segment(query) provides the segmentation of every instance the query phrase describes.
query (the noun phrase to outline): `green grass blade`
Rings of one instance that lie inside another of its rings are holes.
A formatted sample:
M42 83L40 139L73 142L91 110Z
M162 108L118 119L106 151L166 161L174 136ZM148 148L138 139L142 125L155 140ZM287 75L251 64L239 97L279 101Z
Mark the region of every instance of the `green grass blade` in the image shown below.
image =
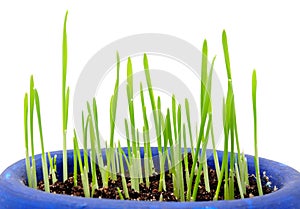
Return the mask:
M124 164L123 162L122 151L120 143L120 141L118 141L118 151L120 162L120 168L122 181L122 185L125 196L128 200L129 196L128 189L127 187L127 184L125 176Z
M260 175L259 160L258 153L258 149L257 130L257 114L256 101L257 83L256 75L256 71L254 69L252 76L252 95L253 109L254 127L254 144L255 154L254 159L256 174L256 178L259 195L262 196L263 194L261 182Z
M158 152L161 153L161 157L162 155L161 138L161 134L159 124L159 117L158 112L160 112L160 108L157 109L154 95L153 90L150 73L149 70L148 59L146 54L144 54L144 70L146 78L147 85L148 87L148 91L150 99L152 110L154 118L154 123L156 132L158 147ZM158 105L160 102L161 101L157 101Z
M177 118L176 111L176 105L177 107L176 102L176 100L175 95L172 95L172 110L173 124L173 128L175 143L177 140L177 125L176 116Z
M83 166L80 150L78 145L78 141L77 136L75 130L74 128L74 130L73 134L74 132L73 141L74 151L76 154L78 161L80 172L81 173L83 173Z
M186 139L186 127L184 123L183 126L183 134L184 150L184 158L185 174L185 179L187 185L189 181L189 175L190 177L188 164L189 166L188 161L188 153Z
M200 178L202 173L202 169L204 165L206 162L206 149L208 141L208 136L211 126L212 121L210 120L208 120L206 133L204 137L202 134L203 140L203 142L201 154L198 171L197 174L193 188L193 192L192 199L190 200L194 201L196 200L198 189L200 181ZM206 185L206 190L209 191L210 191L209 182L209 180ZM204 170L203 172L208 172Z
M212 139L213 151L214 160L215 168L217 175L218 180L220 180L220 168L218 156L217 152L216 147L213 128L213 124L212 122L211 129L211 135ZM209 117L212 117L212 114L210 114Z
M67 33L66 28L67 22L68 10L65 15L63 30L63 34L62 53L62 109L63 139L63 180L66 181L68 177L67 155L67 147L66 138L67 130L68 118L69 90L69 86L66 91L66 86L67 66L68 53L67 40Z
M91 116L87 117L89 118L90 136L91 150L91 155L90 160L91 164L92 182L92 196L93 194L95 189L98 189L98 184L96 170L96 140L95 131L93 123Z
M86 167L83 167L83 165L79 148L78 143L78 142L75 130L74 131L73 143L74 145L74 152L78 153L77 154L77 157L79 165L81 176L83 187L84 194L86 198L89 198L91 194L90 193L90 189L88 179L88 172Z
M118 97L119 79L120 63L120 59L118 51L116 54L117 60L117 73L114 90L110 107L111 121L110 138L110 148L113 148L114 144L114 136L115 122L117 106Z
M39 131L40 135L40 139L42 155L42 168L43 172L44 188L46 192L50 192L49 180L48 175L48 168L47 164L45 151L44 148L44 144L42 128L41 115L40 111L40 107L39 96L37 90L35 90L35 98L36 110L38 121Z
M28 95L29 94L25 93L24 100L24 131L25 145L26 165L26 169L28 185L30 187L32 187L31 176L30 166L29 149L28 132Z
M84 158L84 167L86 167L88 172L89 172L88 159L88 137L87 133L88 135L88 130L89 120L84 121L84 115L82 112L82 121L83 137L83 146L84 154L83 152Z
M50 171L48 172L51 174L52 180L53 185L56 181L57 183L56 170L56 154L52 159L50 152L48 152L48 159L50 167ZM75 178L74 181L75 183Z
M33 188L37 188L36 169L35 158L34 153L35 155L34 148L34 129L33 125L34 105L35 93L34 84L34 80L33 76L31 76L30 81L30 93L29 97L30 101L30 138L31 150L32 168L31 176L32 182L31 181L32 185Z
M120 198L120 200L124 200L124 198L121 191L119 187L117 187L117 191Z
M76 144L75 146L75 143L73 139L73 165L74 167L73 172L74 176L73 174L74 178L74 186L76 187L78 182L77 179L78 170L77 166L78 166L77 154L75 148ZM49 160L51 158L49 153L48 152L49 156ZM74 131L75 133L75 130Z
M228 47L227 38L226 32L227 31L223 30L222 36L222 40L224 55L226 67L228 80L229 79L232 79L231 74L230 62L229 55Z
M242 200L243 198L244 200L244 195L242 185L240 176L238 167L236 163L235 164L235 170L237 182L239 190L239 192Z
M187 122L189 134L190 141L191 151L192 157L194 160L194 151L195 153L193 142L193 138L191 124L190 115L190 111L188 99L186 97L185 102L185 106L186 112Z
M207 85L207 59L208 51L207 42L208 41L204 40L202 50L202 58L201 75L201 90L200 94L201 96L200 98L201 110L203 110L204 100L205 92L207 91L206 87L207 89L206 83Z
M130 162L132 158L132 153L130 139L129 135L129 131L128 122L126 118L124 121L125 125L125 129L127 142L128 153L128 157L129 161Z

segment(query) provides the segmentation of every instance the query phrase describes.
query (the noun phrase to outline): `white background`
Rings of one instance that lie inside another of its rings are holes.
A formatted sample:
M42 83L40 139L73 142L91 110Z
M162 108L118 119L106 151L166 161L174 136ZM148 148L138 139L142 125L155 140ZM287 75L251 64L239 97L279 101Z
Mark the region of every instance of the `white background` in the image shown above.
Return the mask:
M39 1L11 1L7 3L0 2L0 163L0 172L17 160L24 158L23 109L23 102L24 92L28 90L30 74L34 74L37 88L40 94L44 131L45 144L47 151L62 149L61 118L61 47L63 22L65 11L69 9L68 26L69 62L68 67L68 83L71 88L71 102L78 77L85 64L101 48L114 41L129 35L151 32L169 34L184 39L200 49L205 38L208 42L210 60L216 53L217 57L215 68L221 80L224 90L226 90L226 75L221 40L222 30L226 29L228 38L236 102L240 141L244 151L249 154L253 154L253 128L251 94L251 76L253 68L257 68L258 84L258 126L259 152L260 156L279 161L291 166L300 171L299 155L300 81L299 83L300 35L299 27L300 13L296 2L260 1L248 3L223 1L207 3L195 1L154 1L108 1L104 2L76 1L55 1L43 4ZM72 127L72 108L69 126ZM38 141L36 152L40 152Z

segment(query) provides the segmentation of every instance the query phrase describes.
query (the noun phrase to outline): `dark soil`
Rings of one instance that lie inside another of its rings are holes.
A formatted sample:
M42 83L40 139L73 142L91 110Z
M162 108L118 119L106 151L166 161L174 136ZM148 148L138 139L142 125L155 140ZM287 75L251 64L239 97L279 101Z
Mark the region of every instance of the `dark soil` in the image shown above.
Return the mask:
M129 200L159 201L162 193L163 201L180 201L173 195L173 187L172 178L169 172L165 172L165 178L167 191L158 192L159 180L160 176L158 175L150 177L150 186L148 189L144 183L140 184L140 191L139 193L131 189L131 184L129 179L127 179L127 184L129 195L130 196ZM50 192L57 194L64 194L74 196L79 196L84 197L83 188L80 175L77 176L78 186L74 187L73 175L70 175L67 181L63 182L58 181L52 184L52 180L51 176L49 177L50 183ZM102 183L100 174L98 174L98 181L99 189L95 191L93 197L95 198L120 199L117 189L119 187L121 191L122 191L122 183L121 178L119 175L116 181L109 180L109 184L108 188L102 188ZM209 168L210 193L206 191L204 183L204 177L202 173L196 200L199 201L208 201L213 200L214 194L218 184L216 170ZM247 193L243 196L246 198L258 196L258 191L256 181L256 177L253 175L249 175L249 185L247 188ZM264 175L262 179L263 189L263 193L266 194L271 193L273 190L270 186L268 177ZM235 199L240 199L239 189L236 180L235 183ZM223 188L222 184L219 196L219 200L224 200ZM44 186L43 181L40 181L38 185L38 189L44 191ZM191 155L189 155L189 163L191 168L192 160ZM90 177L90 183L91 181L91 175Z

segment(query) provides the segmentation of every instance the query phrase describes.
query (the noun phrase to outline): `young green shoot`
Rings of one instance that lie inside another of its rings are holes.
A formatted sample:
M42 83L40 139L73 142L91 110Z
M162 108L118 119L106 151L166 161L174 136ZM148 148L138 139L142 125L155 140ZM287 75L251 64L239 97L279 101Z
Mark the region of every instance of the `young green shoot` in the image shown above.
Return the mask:
M197 163L197 159L200 152L200 148L201 142L204 137L204 133L205 125L207 121L207 119L209 108L209 103L210 99L206 89L207 75L207 66L203 60L207 60L207 44L206 39L203 44L202 55L202 60L201 77L202 75L200 87L201 89L200 99L201 97L200 104L200 127L199 134L197 137L196 150L195 154L195 158L193 162L190 174L189 182L187 188L187 200L189 201L191 198L191 194L192 186L194 178L196 165ZM194 194L195 192L196 188L195 190L194 188ZM200 170L202 169L197 169Z
M83 149L84 153L83 151L84 159L84 167L86 167L88 172L89 172L88 157L88 122L90 121L86 121L85 123L84 114L82 111L82 123L83 139Z
M133 95L133 80L132 69L132 65L130 57L129 56L127 63L127 94L129 113L131 131L132 151L133 156L132 157L132 161L131 163L133 175L131 177L132 183L132 187L135 191L139 192L139 167L140 161L138 157L137 146L137 140L135 124L134 108Z
M26 170L28 182L28 186L33 188L31 178L32 180L31 174L31 170L29 154L28 130L28 95L29 94L25 93L24 100L24 125L25 143L25 151L26 159L25 157L26 166Z
M117 60L117 72L114 90L114 92L111 98L110 103L110 141L108 153L107 158L107 172L105 175L106 179L105 182L108 182L108 178L110 177L114 180L116 180L116 173L114 147L114 140L115 122L116 114L118 98L119 77L120 65L120 59L118 51L116 54ZM109 171L111 171L111 167L113 168L112 172Z
M89 198L90 196L90 189L88 179L88 175L87 168L83 166L82 160L81 157L80 148L79 150L78 142L75 130L74 131L74 135L73 139L74 151L76 153L79 165L80 170L81 178L82 181L84 194L86 198Z
M261 182L260 176L259 159L258 154L258 150L257 131L257 117L256 100L257 82L256 76L256 72L254 69L252 76L252 96L253 108L254 126L254 146L255 152L254 159L256 174L256 179L259 195L262 196L263 194Z
M50 152L48 152L48 159L50 167L50 171L49 172L51 176L52 180L52 184L53 183L57 182L56 171L56 160L57 156L55 154L52 158ZM74 183L75 181L75 163L74 165Z
M78 187L78 181L77 177L78 171L78 164L77 155L75 151L73 149L73 179L75 188L77 185ZM73 147L74 149L74 145L73 143ZM52 175L53 177L53 174Z
M218 180L220 180L220 168L218 154L216 148L215 140L214 135L213 127L213 123L212 122L211 129L211 136L213 149L214 163L217 176ZM209 117L212 117L212 115L211 113Z
M192 199L190 200L195 201L196 199L200 181L201 173L202 175L202 171L203 165L205 168L206 160L206 151L208 140L208 135L211 128L211 125L212 121L210 120L208 120L206 133L205 136L201 136L203 137L202 151L201 152L200 162L198 170L195 181L193 188L193 192ZM206 190L210 191L209 182L209 180L207 179L205 180ZM204 175L205 178L207 178L209 177ZM203 172L207 172L209 171L205 171Z
M144 99L143 88L142 83L140 83L140 91L141 103L142 107L144 124L143 129L144 148L144 159L145 175L146 185L149 189L150 184L149 177L151 175L152 167L154 167L152 159L152 155L150 143L149 128L148 120L147 115L145 103Z
M160 155L161 158L162 154L161 137L161 134L159 124L159 117L155 99L153 91L151 79L149 70L148 59L146 54L144 54L144 70L146 78L147 85L148 87L148 91L150 99L152 110L154 118L154 122L156 133L158 149L158 151Z
M63 181L66 181L68 177L67 153L67 144L66 140L67 136L68 114L69 102L69 87L66 87L67 66L68 53L67 46L67 37L66 24L67 22L68 10L65 15L64 25L63 29L63 33L62 54L62 121L63 141Z
M190 141L191 150L191 154L194 161L194 154L195 156L194 151L195 153L193 142L193 138L191 125L190 114L189 102L187 98L185 100L185 105L186 115L188 128Z
M93 111L94 125L96 132L97 149L96 154L97 152L97 158L98 166L101 174L102 184L103 182L103 187L108 187L107 176L106 178L106 173L103 160L102 153L101 145L100 140L99 128L98 123L98 112L96 100L94 97L93 102Z
M124 198L121 191L119 187L117 187L117 191L120 198L120 200L124 200Z
M229 128L228 125L229 127L231 113L232 91L228 90L226 101L227 102L223 101L223 119L224 139L224 148L222 162L221 170L219 179L217 187L214 198L214 200L218 200L222 182L222 180L225 172L224 187L224 199L228 199L228 151ZM228 89L229 88L231 81L228 81Z
M119 165L120 163L120 167L121 175L120 173L122 180L122 185L125 196L125 198L129 199L127 198L129 198L128 187L127 189L127 184L125 176L125 172L124 168L123 157L122 158L123 151L120 144L120 141L118 141L118 152L120 161Z
M239 172L239 170L236 162L235 164L235 172L237 181L240 194L242 200L243 198L244 200L244 194L242 186L242 184Z
M184 151L184 160L185 174L185 178L186 178L185 180L188 184L190 175L189 173L188 164L189 166L188 161L188 153L186 139L186 126L187 125L183 124L183 135Z
M95 190L98 189L98 185L96 169L96 140L95 131L92 119L90 115L89 115L87 120L89 121L90 133L91 150L90 151L91 155L90 160L91 165L92 181L92 191L91 195L93 195Z
M35 98L36 110L38 121L39 130L40 136L41 149L42 153L41 155L42 159L42 168L43 172L44 188L46 192L50 192L49 180L48 175L48 170L46 156L44 148L44 144L42 128L41 116L40 109L40 104L38 92L35 88L34 94L35 92Z
M29 97L30 101L30 132L31 156L32 162L31 169L31 183L33 188L37 188L37 184L36 169L36 165L35 158L34 153L35 155L34 148L34 135L33 131L34 127L33 124L34 106L35 91L34 86L34 81L33 76L31 76L30 81L30 93Z

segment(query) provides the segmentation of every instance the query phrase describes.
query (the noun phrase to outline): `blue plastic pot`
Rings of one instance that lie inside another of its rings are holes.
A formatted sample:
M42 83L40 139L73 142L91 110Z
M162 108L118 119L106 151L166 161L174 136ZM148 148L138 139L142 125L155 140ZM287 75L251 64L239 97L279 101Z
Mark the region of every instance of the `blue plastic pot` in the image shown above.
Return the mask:
M260 158L260 164L261 172L266 171L273 185L277 186L279 190L273 193L259 197L247 198L242 200L222 201L196 202L155 202L119 200L97 199L74 197L66 195L51 194L26 187L23 182L26 177L25 161L22 160L12 165L3 172L0 177L0 209L5 208L18 209L22 208L35 209L93 209L97 208L106 209L118 209L122 208L131 209L131 208L138 209L156 209L160 208L181 209L185 208L194 209L199 208L216 209L220 208L225 209L250 208L254 209L275 208L280 208L284 209L293 208L300 208L300 173L292 168L280 163L262 158ZM51 153L57 155L57 159L58 175L62 176L62 151ZM42 180L41 155L36 155L38 180ZM72 172L73 164L73 152L68 150L68 159L69 171ZM250 173L255 173L253 161L253 156L247 156L248 160ZM213 159L211 156L208 160L208 165L213 166ZM219 151L218 153L221 162L223 152ZM153 151L157 153L156 147Z

